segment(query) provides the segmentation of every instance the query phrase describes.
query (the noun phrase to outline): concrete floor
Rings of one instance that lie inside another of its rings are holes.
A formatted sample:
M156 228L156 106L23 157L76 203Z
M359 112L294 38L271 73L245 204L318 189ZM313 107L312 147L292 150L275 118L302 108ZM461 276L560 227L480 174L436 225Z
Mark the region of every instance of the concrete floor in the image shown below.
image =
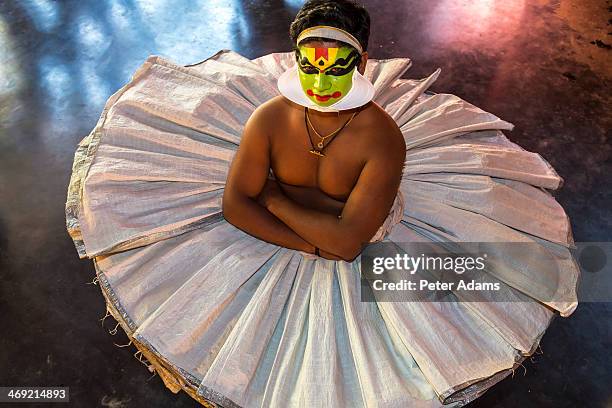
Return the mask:
M93 127L106 99L124 83L149 54L160 54L182 64L195 63L226 47L251 57L289 49L288 28L300 1L142 0L74 1L30 0L0 1L0 289L0 385L69 385L73 407L187 407L197 405L185 394L173 395L133 357L134 347L116 348L127 341L121 330L114 338L106 332L115 326L109 317L103 330L99 321L106 309L98 287L86 284L95 275L91 261L79 260L64 225L64 205L75 146ZM611 23L610 0L405 0L365 2L372 16L371 57L410 56L415 63L406 77L422 77L441 67L443 72L432 91L453 93L517 125L509 138L546 158L565 179L565 187L556 195L571 217L576 241L612 241L610 142ZM473 403L472 407L612 407L612 305L603 303L584 303L570 318L556 318L541 343L543 352Z

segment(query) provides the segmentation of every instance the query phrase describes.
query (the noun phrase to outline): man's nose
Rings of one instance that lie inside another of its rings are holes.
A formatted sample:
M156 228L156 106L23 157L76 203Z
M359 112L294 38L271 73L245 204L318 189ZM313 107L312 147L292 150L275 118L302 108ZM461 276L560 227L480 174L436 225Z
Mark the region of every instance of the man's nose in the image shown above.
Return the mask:
M329 88L330 87L330 83L326 77L327 76L323 73L317 73L315 77L314 88L318 90L323 91Z

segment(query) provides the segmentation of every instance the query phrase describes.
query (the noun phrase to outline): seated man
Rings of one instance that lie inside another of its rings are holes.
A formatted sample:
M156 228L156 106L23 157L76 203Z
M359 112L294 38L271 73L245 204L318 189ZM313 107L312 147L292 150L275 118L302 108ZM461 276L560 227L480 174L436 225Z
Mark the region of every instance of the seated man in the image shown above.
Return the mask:
M258 107L246 123L239 148L231 165L223 198L223 213L226 220L245 232L268 242L335 260L352 261L381 226L388 215L398 191L405 159L406 147L403 136L394 120L372 100L355 107L333 110L355 85L356 69L361 76L366 68L369 19L366 10L355 5L344 19L322 14L313 16L303 9L291 26L291 36L296 48L300 84L309 104L301 105L280 94ZM271 168L276 179L268 178Z

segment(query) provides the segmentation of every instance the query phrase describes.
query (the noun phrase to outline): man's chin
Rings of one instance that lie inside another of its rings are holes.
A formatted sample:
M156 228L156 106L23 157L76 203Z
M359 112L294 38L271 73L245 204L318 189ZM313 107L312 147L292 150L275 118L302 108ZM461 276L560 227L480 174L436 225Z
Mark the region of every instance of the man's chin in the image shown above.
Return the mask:
M333 104L339 100L340 99L335 99L331 97L329 97L327 101L320 101L315 97L308 98L317 105L323 107L327 107Z

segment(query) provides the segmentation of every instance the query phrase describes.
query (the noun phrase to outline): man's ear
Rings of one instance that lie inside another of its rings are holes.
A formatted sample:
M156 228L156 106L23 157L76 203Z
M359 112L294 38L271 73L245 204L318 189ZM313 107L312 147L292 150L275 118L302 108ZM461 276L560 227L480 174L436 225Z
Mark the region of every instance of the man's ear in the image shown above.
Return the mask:
M367 59L368 59L368 55L367 51L362 53L361 61L358 67L358 72L363 75L365 71Z

